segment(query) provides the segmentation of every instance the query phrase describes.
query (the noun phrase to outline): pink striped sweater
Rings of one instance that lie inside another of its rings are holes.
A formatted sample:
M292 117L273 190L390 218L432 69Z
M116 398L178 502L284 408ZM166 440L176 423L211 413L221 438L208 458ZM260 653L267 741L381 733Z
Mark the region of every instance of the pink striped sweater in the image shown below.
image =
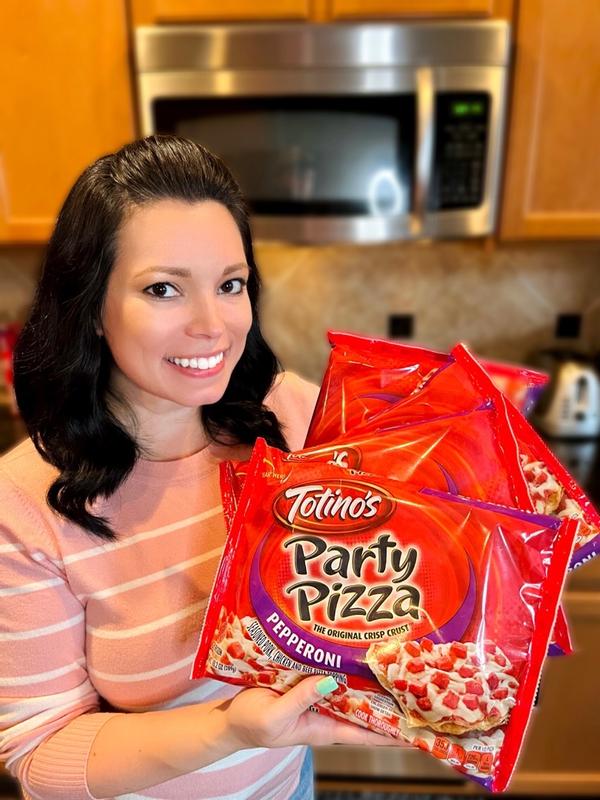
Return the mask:
M106 706L120 712L155 710L231 696L237 688L211 680L191 681L189 677L199 631L225 537L217 464L224 457L242 457L245 452L210 448L174 462L139 461L130 477L110 499L97 504L95 510L110 517L119 540L105 545L78 527L64 522L47 507L44 495L56 471L42 460L28 439L0 459L0 758L20 781L27 796L49 800L88 800L92 797L86 783L86 760L95 735L111 716ZM195 772L122 798L251 800L285 800L296 789L304 747L242 751ZM279 378L267 401L283 424L291 450L302 446L317 395L317 388L288 372Z

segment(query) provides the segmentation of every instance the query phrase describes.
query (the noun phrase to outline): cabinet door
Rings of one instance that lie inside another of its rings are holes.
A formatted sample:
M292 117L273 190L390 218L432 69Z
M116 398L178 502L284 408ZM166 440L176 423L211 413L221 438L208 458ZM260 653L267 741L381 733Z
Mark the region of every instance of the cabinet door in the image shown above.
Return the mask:
M298 20L307 19L310 14L310 0L255 0L251 3L246 0L131 0L133 21L134 25L149 25L166 22L174 23L197 22L235 21Z
M600 698L595 684L600 653L600 594L592 592L569 592L564 594L564 604L572 635L575 653L567 657L550 658L546 661L539 690L538 705L533 713L522 755L511 785L511 791L524 794L535 793L560 794L564 797L582 795L600 796L600 782L598 741L600 710Z
M439 17L466 17L501 18L510 20L512 16L513 0L330 0L331 6L331 18L336 19L359 18L365 19L379 17L391 18L408 17L434 18Z
M128 62L125 6L122 0L87 0L83 3L69 0L27 4L27 13L23 14L23 4L13 0L4 0L0 9L0 84L2 91L0 110L0 242L22 243L46 241L61 203L79 173L98 156L113 150L134 137L133 113Z
M600 3L596 0L551 0L528 0L519 6L512 116L508 138L503 207L499 234L502 239L600 238L600 159L598 145L600 138L600 49L597 44L600 27Z

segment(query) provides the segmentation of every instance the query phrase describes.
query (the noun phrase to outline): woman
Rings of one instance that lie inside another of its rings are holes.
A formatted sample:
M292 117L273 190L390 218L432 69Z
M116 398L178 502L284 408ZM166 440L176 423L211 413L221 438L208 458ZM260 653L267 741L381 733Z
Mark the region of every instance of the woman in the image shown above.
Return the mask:
M199 145L176 137L154 136L131 144L95 162L79 178L65 201L49 244L35 302L15 354L15 389L30 438L0 459L0 753L29 796L40 798L259 798L303 800L312 796L311 760L305 745L337 742L385 744L381 736L307 712L309 705L337 687L333 679L309 677L281 698L267 689L240 690L214 681L188 679L200 626L225 537L218 485L218 461L246 456L258 435L284 450L301 448L316 397L316 388L291 374L278 374L276 359L261 335L257 312L259 288L247 212L235 181L222 162Z

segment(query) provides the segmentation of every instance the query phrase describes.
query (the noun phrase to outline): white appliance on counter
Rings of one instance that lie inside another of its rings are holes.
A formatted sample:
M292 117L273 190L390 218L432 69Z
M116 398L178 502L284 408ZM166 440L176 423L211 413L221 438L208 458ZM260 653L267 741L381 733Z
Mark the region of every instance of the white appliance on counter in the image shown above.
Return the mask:
M551 380L535 410L532 419L536 426L544 433L553 437L559 437L583 439L600 436L600 378L591 361L565 353L561 355L554 354L554 364L551 368Z
M492 232L495 224L510 56L510 29L505 21L441 22L338 24L203 25L139 27L135 33L137 80L142 134L171 133L194 139L220 155L236 176L251 207L256 237L302 242L378 242L409 238L484 236Z

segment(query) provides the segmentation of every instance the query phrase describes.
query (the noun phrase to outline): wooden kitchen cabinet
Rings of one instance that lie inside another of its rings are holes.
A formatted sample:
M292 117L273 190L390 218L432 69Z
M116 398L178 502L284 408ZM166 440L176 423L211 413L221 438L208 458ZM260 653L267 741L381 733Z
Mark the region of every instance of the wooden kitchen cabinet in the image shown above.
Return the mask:
M549 658L545 665L539 691L538 705L532 716L519 764L511 785L512 792L527 794L531 792L566 796L589 795L600 796L600 778L598 748L600 700L595 682L598 671L598 660L600 653L600 592L584 591L567 591L564 596L564 604L573 640L575 653L567 657ZM582 573L593 565L589 564L579 569ZM576 571L569 579L569 590Z
M245 0L131 0L133 25L148 25L162 23L234 21L300 20L323 22L347 19L466 17L490 17L511 19L514 0L256 0L252 2Z
M511 20L513 11L513 0L330 0L330 15L332 19L359 19L379 18L383 17L388 19L417 17L422 18L447 18L451 17L498 18Z
M132 20L134 25L149 25L163 23L259 21L304 20L309 19L311 10L311 0L247 0L130 0L131 4Z
M2 91L0 110L0 243L22 243L47 241L63 198L79 173L96 158L135 138L134 117L128 58L126 7L122 0L54 0L50 2L27 4L27 13L16 0L5 0L0 7L0 84Z
M499 234L502 240L600 238L600 226L600 57L597 34L600 30L600 3L596 0L551 0L527 0L520 2L516 35L516 55L511 119L508 133L504 194Z

